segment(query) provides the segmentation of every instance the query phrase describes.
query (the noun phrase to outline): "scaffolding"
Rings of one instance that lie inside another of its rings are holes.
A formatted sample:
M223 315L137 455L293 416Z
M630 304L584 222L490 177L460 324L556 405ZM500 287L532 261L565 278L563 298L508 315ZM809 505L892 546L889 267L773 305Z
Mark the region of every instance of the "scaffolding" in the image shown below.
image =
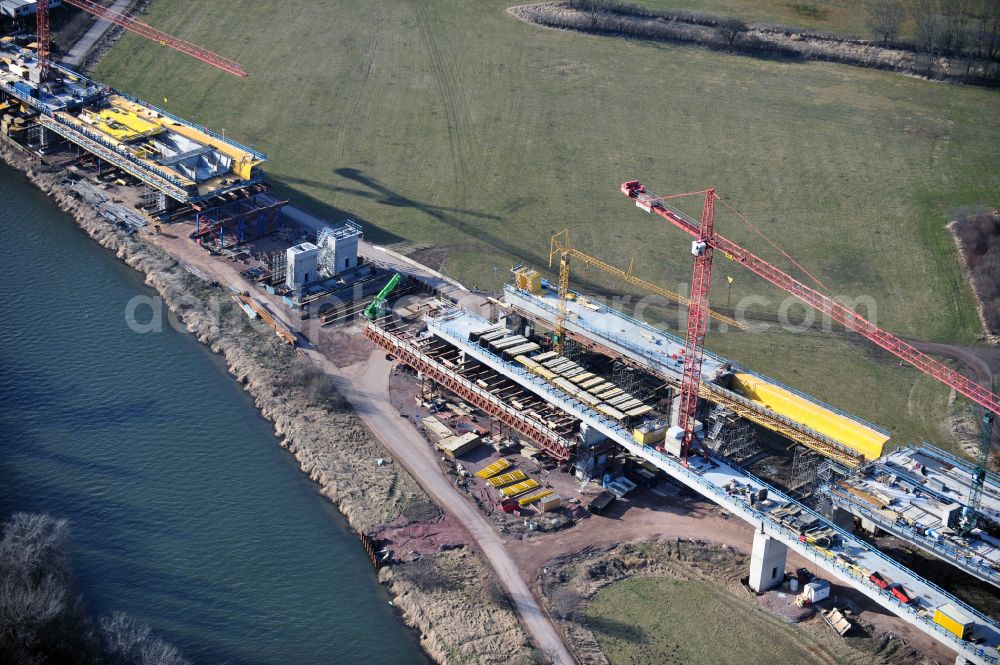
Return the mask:
M650 390L643 380L641 372L635 368L619 359L615 359L613 366L613 380L614 384L637 399L644 400L650 396Z
M788 489L797 492L801 497L811 494L820 480L818 472L824 458L804 446L796 445L793 449L793 459L788 484Z
M762 448L751 424L732 411L720 405L715 405L711 410L707 419L706 441L710 448L717 453L738 464L743 463L762 452Z
M220 249L225 249L228 241L229 246L241 244L250 237L261 237L274 230L281 217L281 208L289 202L285 200L277 200L267 194L259 193L249 197L202 210L197 211L195 218L195 229L191 237L203 243L212 242Z
M283 250L278 250L268 255L266 262L270 269L270 283L274 285L285 282L287 270L287 253Z
M318 259L319 268L323 270L330 276L336 275L339 271L336 262L336 242L363 235L362 227L353 220L348 220L343 224L337 227L325 227L320 230L317 235L316 243L319 248Z

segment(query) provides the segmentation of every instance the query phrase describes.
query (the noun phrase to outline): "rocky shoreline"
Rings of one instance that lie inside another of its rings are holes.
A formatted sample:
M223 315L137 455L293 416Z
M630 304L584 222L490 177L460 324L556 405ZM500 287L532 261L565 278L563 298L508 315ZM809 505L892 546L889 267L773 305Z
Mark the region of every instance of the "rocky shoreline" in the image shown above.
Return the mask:
M50 196L89 236L131 267L145 275L145 283L157 291L169 309L199 341L224 357L229 371L251 396L262 415L273 423L280 444L298 459L301 470L317 483L322 494L334 503L358 533L394 519L418 523L438 518L441 512L400 464L375 462L389 455L332 386L330 379L310 366L267 330L253 326L233 303L226 288L207 283L189 272L168 254L115 227L77 198L62 183L66 175L0 139L0 161L22 172L33 185ZM406 624L419 633L422 647L437 663L528 663L541 661L503 592L492 582L490 569L478 552L464 548L436 553L413 562L380 569L379 579L390 590Z

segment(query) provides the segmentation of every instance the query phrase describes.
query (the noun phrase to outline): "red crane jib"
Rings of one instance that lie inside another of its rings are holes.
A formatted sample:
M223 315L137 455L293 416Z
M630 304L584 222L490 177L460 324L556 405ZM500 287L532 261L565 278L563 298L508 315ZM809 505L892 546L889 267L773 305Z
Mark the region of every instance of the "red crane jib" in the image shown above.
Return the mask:
M637 181L628 181L621 186L622 193L636 201L636 205L645 211L657 214L688 234L700 239L710 247L717 249L772 284L793 295L846 328L858 333L923 372L936 378L972 401L994 413L1000 414L1000 397L975 382L916 349L910 344L879 328L843 305L805 285L737 244L710 230L707 239L701 238L701 229L697 223L668 209L658 198L647 193L644 186Z
M229 73L241 77L248 77L247 73L238 63L192 43L172 36L159 30L128 15L119 14L90 0L63 0L63 4L75 7L106 20L158 43L188 55ZM49 54L48 16L47 2L41 2L38 7L38 29L39 59L47 69ZM44 25L46 29L42 35Z

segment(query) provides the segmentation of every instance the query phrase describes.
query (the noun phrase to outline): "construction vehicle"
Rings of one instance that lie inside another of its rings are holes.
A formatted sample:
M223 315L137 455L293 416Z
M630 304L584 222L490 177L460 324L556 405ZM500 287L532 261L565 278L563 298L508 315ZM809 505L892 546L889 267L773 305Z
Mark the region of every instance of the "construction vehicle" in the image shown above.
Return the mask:
M621 192L645 212L658 215L694 238L691 246L694 262L679 409L679 426L683 432L680 458L686 463L694 441L705 339L707 330L708 308L713 252L718 250L731 260L742 265L768 282L786 291L849 330L857 333L921 371L937 379L992 413L1000 413L1000 397L888 332L882 330L844 305L808 286L714 231L716 201L721 200L713 189L677 195L657 196L647 191L642 183L634 179L621 184ZM669 200L693 195L704 196L700 221L694 219L669 204Z
M382 310L388 297L400 282L402 278L400 274L396 273L377 295L371 303L365 308L364 313L365 317L369 320L374 320L383 315Z
M63 0L62 4L75 7L169 48L179 51L229 73L241 77L248 76L247 72L236 62L187 41L174 37L132 17L128 14L121 14L90 0ZM36 9L36 37L39 72L41 81L47 80L51 64L51 45L49 0L37 0Z

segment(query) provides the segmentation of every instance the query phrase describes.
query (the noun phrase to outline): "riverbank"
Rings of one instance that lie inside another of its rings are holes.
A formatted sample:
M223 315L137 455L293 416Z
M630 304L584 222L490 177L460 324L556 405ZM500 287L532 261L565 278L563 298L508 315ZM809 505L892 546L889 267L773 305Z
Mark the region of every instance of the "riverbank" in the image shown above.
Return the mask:
M272 422L281 445L294 455L300 467L345 516L353 529L361 531L396 518L415 523L436 519L440 513L409 474L397 464L376 462L389 456L343 400L307 364L269 332L258 329L232 303L228 290L195 277L163 251L119 230L80 202L61 184L64 175L0 141L0 159L24 173L29 181L50 196L89 236L141 274L188 330L225 360L230 373L243 385L264 417ZM490 572L479 553L466 548L426 556L418 563L382 569L379 580L388 585L406 624L419 631L423 648L438 662L530 662L538 660L505 597L492 586ZM437 571L436 577L448 583L429 583L427 570ZM327 575L336 571L318 570L316 575Z

